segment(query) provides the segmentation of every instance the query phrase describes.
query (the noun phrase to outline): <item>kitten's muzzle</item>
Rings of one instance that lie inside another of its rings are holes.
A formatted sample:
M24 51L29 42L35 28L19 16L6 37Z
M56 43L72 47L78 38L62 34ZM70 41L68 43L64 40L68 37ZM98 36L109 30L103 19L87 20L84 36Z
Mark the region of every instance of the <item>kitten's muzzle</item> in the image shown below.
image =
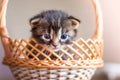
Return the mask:
M54 43L52 43L52 46L56 48L57 48L58 45Z

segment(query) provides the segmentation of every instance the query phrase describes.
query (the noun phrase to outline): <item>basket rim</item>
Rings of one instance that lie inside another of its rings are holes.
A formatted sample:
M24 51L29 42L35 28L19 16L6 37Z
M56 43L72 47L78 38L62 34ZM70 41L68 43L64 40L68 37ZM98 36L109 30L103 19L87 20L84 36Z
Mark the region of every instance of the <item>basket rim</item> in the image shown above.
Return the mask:
M90 60L86 60L76 61L78 60L72 61L73 60L68 61L64 61L64 63L74 62L75 63L80 63L76 65L75 64L65 65L50 65L52 64L46 65L34 65L34 64L33 60L28 60L19 58L15 59L12 57L8 59L4 58L3 63L4 64L12 67L16 66L20 67L35 68L55 68L53 69L60 68L98 68L103 66L104 64L103 60L102 59ZM43 63L44 62L49 62L45 60L46 61L42 60L44 61L39 61L37 62L42 62L39 64ZM60 62L58 61L57 61L52 60L52 63L54 61L56 63ZM23 64L25 63L28 63L24 65ZM17 61L17 63L14 62ZM82 64L82 65L79 64L83 63ZM23 61L24 63L22 63ZM24 62L25 61L27 62Z

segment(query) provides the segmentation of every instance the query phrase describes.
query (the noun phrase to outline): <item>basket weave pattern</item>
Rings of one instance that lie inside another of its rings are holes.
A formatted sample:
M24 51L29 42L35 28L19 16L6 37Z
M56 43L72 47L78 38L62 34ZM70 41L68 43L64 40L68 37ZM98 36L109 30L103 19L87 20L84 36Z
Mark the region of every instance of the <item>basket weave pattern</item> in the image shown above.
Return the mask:
M57 54L49 49L44 45L38 44L37 43L34 39L30 39L29 41L24 40L26 39L10 41L11 45L11 48L12 58L6 59L4 63L13 66L20 65L18 66L23 66L36 67L49 67L53 68L72 67L78 68L87 66L91 67L102 66L103 64L101 57L102 57L102 41L94 40L89 39L85 41L82 38L76 41L73 41L72 44L67 46L66 49L61 50L61 54ZM66 60L63 59L64 55L66 58ZM54 56L54 61L53 59Z
M77 40L72 42L72 44L66 46L66 48L59 51L58 53L54 52L47 47L47 46L39 44L33 39L32 38L29 40L22 39L18 40L19 39L12 40L14 39L10 38L6 27L6 13L8 0L1 0L0 7L0 33L1 39L4 49L5 53L5 57L4 58L3 63L9 66L10 66L11 72L12 70L14 77L15 75L16 80L90 80L95 71L98 67L102 67L103 65L102 55L103 51L103 44L102 35L103 31L102 22L102 17L100 7L98 0L91 0L92 3L95 11L96 19L96 30L92 39L89 39L85 40L81 38Z
M65 68L67 69L63 68L62 70L62 68L56 69L52 68L54 69L46 68L32 68L18 67L11 67L11 71L12 71L14 76L16 79L17 80L87 80L91 79L91 78L94 73L96 69L97 68L85 68L69 69Z

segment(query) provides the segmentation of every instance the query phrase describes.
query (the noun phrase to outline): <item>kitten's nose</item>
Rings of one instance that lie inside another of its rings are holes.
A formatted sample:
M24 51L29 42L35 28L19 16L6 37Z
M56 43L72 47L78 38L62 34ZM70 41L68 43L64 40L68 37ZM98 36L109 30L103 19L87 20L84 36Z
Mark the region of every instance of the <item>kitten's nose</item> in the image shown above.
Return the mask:
M56 48L57 46L58 45L53 43L52 45Z

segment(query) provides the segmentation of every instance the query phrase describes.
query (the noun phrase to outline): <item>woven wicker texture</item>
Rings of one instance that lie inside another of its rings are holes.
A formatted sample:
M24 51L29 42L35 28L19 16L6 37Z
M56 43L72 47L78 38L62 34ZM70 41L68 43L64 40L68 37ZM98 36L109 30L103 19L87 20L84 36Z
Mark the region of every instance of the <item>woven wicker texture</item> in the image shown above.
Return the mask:
M12 70L14 77L15 75L16 80L89 80L94 73L96 69L94 68L88 68L74 69L56 69L42 68L36 68L38 69L34 68L27 68L21 67L23 68L19 67L11 67L11 72Z
M102 16L100 6L98 0L91 0L92 3L95 11L96 19L96 30L94 34L92 39L89 39L85 40L81 38L77 40L72 42L73 43L69 45L68 44L66 48L61 50L57 53L56 53L52 51L44 45L39 44L33 39L27 40L23 39L19 40L18 39L12 40L14 39L10 38L6 27L6 12L8 0L1 0L0 7L0 31L1 41L2 41L5 53L5 57L4 58L3 63L9 66L14 75L16 79L17 80L90 80L96 69L96 68L101 67L103 66L103 62L102 57L103 49L102 30L103 32L102 21Z
M40 67L57 68L63 68L67 67L72 68L70 67L79 68L87 66L90 67L95 67L99 66L99 67L103 65L103 62L101 58L102 56L102 41L94 40L89 39L86 41L81 38L82 39L80 39L76 41L72 42L72 44L67 46L65 49L59 51L59 53L56 53L47 48L45 45L37 44L37 43L34 39L30 39L30 41L27 41L23 39L22 40L18 40L10 41L11 45L11 48L12 58L7 59L3 62L6 64L8 64L12 66L17 66L15 65L30 67Z

